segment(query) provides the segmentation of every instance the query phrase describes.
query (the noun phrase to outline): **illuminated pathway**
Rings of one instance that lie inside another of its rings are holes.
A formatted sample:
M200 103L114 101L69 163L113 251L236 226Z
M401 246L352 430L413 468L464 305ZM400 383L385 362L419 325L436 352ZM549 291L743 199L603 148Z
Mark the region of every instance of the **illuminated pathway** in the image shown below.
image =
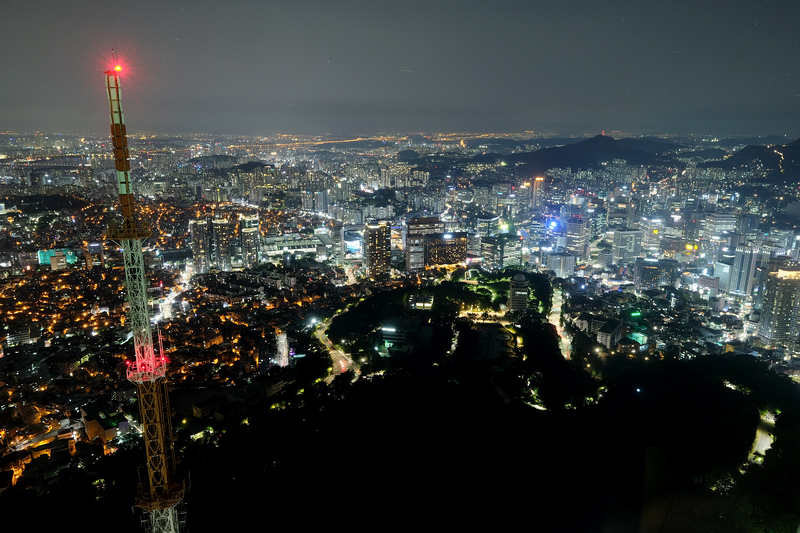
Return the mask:
M755 438L752 449L748 458L750 462L760 464L763 460L764 454L770 449L772 442L772 433L774 429L775 417L770 411L762 416L757 429Z
M559 336L561 353L567 359L571 359L571 342L566 333L562 328L560 324L561 309L563 300L561 288L554 291L553 298L553 303L551 312L548 318L549 322L555 326Z

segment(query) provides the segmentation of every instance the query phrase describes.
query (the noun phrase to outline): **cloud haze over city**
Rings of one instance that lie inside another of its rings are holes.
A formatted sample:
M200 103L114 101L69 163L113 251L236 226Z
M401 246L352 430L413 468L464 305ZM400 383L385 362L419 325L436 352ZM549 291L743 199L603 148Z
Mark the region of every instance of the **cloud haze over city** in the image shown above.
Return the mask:
M795 1L549 2L432 2L184 1L117 3L93 1L77 2L5 2L0 8L0 41L3 82L0 86L0 128L14 130L102 132L106 122L102 71L112 65L111 48L116 50L125 69L124 94L131 131L198 132L257 134L287 132L532 131L568 133L605 131L708 133L725 135L800 134L800 45L796 29L799 7Z

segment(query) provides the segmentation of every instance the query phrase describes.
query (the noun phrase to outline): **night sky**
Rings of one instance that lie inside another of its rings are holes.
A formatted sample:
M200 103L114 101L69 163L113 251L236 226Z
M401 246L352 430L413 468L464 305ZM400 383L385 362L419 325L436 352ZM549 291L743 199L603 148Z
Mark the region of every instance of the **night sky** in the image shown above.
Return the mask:
M635 133L694 133L728 135L800 134L800 0L721 0L403 1L399 0L185 1L5 0L0 3L0 130L106 133L108 118L103 71L113 65L111 49L117 50L124 69L123 106L130 132L285 133L394 133L447 131L585 133L620 130Z

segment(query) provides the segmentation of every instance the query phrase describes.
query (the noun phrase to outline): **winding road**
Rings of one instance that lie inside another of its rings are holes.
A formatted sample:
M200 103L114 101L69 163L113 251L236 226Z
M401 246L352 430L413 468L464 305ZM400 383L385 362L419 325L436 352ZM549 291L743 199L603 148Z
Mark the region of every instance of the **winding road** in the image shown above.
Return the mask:
M333 361L333 366L330 374L326 380L328 384L334 379L336 375L340 374L349 370L353 370L358 377L360 373L358 368L348 354L337 348L330 340L327 335L327 330L330 324L330 319L325 319L316 329L315 334L317 338L328 350Z
M571 341L561 326L560 321L562 304L563 300L562 290L559 289L554 291L551 312L548 318L548 321L555 326L559 337L561 352L565 359L571 359Z

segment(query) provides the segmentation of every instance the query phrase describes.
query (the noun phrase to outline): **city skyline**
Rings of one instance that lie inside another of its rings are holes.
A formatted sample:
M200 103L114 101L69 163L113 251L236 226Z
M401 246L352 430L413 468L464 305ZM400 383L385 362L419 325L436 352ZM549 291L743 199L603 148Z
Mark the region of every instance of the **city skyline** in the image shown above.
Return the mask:
M800 463L793 451L800 444L800 191L800 42L793 24L800 9L787 0L688 2L463 2L289 2L149 0L128 5L17 0L0 8L3 83L0 87L0 410L0 510L14 522L84 530L86 522L47 509L78 509L94 523L151 533L248 528L264 520L273 528L388 524L386 509L399 508L402 521L579 531L790 531L800 522Z
M35 516L57 503L125 531L139 531L144 517L153 531L247 527L266 509L273 526L308 524L305 510L330 504L330 491L307 490L323 472L346 494L358 495L368 487L375 500L358 497L359 515L383 520L386 502L408 497L401 479L447 478L427 500L452 524L452 508L440 494L460 502L481 493L481 513L495 525L536 522L548 530L633 530L635 524L672 522L671 531L695 530L673 520L683 505L703 509L701 528L783 531L795 518L797 465L789 450L800 447L790 422L800 416L800 297L799 142L739 148L744 138L616 139L601 134L563 146L564 138L491 139L492 135L397 136L337 142L297 134L254 139L199 135L126 136L115 69L106 73L113 135L0 135L0 395L0 506L18 516ZM529 490L495 492L487 501L485 487L514 486L520 471L533 472L557 499L578 485L571 519ZM663 450L674 479L642 486L653 447ZM652 495L668 492L679 502L654 516ZM609 436L593 454L581 453L587 437L606 429ZM280 493L304 495L274 510L264 505ZM356 460L329 462L331 441ZM136 487L135 472L145 458L149 484ZM352 464L392 466L355 473ZM598 479L611 481L600 499L594 487ZM416 443L435 442L442 454ZM132 503L149 514L130 513Z
M475 3L437 2L433 4L340 2L333 5L238 2L222 6L210 2L150 4L116 12L98 1L69 6L54 2L8 4L0 8L0 19L7 22L1 34L5 82L0 90L0 113L3 130L103 133L106 113L95 104L102 91L97 75L113 64L112 47L122 63L130 131L259 135L274 133L399 133L413 131L526 131L569 134L619 130L635 132L799 136L800 93L794 80L800 77L800 43L791 25L799 8L790 2L707 2L698 7L687 2L645 5L618 1L601 5L580 1L565 5L513 2L492 6Z

